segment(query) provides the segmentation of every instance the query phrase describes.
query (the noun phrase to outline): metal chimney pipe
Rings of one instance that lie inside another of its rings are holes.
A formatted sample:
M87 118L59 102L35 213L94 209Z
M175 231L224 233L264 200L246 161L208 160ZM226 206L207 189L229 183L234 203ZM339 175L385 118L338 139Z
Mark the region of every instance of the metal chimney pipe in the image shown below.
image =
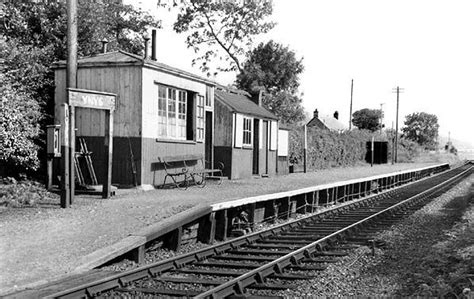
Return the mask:
M156 29L153 29L152 32L152 41L151 48L151 59L155 61L157 60L156 53Z
M102 46L102 53L107 53L107 48L108 40L105 38L101 40Z

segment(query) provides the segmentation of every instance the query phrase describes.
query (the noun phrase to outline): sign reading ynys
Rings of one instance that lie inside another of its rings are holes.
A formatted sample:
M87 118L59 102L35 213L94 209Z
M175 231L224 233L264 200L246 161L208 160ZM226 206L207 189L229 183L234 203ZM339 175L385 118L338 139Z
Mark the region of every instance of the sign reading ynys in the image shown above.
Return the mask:
M115 110L115 102L116 96L113 94L95 91L86 90L78 89L72 89L68 89L69 103L72 106L78 107L99 109L110 110Z

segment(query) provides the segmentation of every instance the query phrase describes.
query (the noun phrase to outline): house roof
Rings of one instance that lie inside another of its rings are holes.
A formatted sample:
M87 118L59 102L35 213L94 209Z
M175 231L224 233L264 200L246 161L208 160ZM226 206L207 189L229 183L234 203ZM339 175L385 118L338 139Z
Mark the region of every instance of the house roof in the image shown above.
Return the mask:
M307 123L307 127L317 127L321 129L329 129L319 118L315 117L312 118L314 119L312 119Z
M347 128L344 124L337 119L332 116L322 116L321 119L324 124L327 128L331 130L336 131L346 130Z
M215 82L203 77L194 74L165 64L160 62L148 59L143 59L143 57L138 55L119 50L118 51L103 53L78 59L78 67L110 66L115 65L135 65L153 68L161 71L195 80L212 85L216 85ZM66 68L66 60L61 60L63 61L54 62L52 66L54 68Z
M225 89L227 90L220 89L216 89L215 94L215 99L225 104L233 112L245 114L261 118L277 120L278 119L274 114L250 100L247 92L241 91L236 92L232 89Z
M325 115L327 116L316 117L312 117L314 118L310 120L307 125L309 127L313 127L315 126L321 129L328 129L334 131L340 131L348 129L345 125L338 120L332 116Z

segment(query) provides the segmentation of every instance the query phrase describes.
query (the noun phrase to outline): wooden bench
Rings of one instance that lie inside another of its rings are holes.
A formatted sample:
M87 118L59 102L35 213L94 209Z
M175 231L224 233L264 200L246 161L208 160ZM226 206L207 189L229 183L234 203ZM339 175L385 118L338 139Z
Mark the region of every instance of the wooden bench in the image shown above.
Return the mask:
M223 175L224 164L220 162L218 164L219 167L215 169L209 169L205 168L205 161L203 155L199 154L195 155L186 155L172 156L158 157L158 162L163 164L166 174L164 179L163 186L166 186L167 179L170 178L173 185L178 188L184 187L186 190L191 182L201 187L204 187L208 178L213 177L213 174L219 174L215 177L219 179L219 185L222 181ZM182 181L177 178L181 176L185 178Z

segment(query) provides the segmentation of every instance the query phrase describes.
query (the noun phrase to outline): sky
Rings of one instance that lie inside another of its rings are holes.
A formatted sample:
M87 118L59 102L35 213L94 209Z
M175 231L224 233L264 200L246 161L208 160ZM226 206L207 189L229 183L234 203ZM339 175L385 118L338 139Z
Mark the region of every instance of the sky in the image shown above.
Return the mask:
M399 116L399 128L403 126L406 115L416 112L426 112L438 116L440 135L469 142L474 145L474 20L474 0L325 0L274 0L274 11L271 19L278 23L269 33L258 37L257 41L265 42L271 39L290 47L302 59L306 70L300 77L300 92L304 93L303 105L309 114L318 108L320 115L332 115L337 109L342 123L349 124L351 89L351 80L354 80L353 99L353 112L364 108L383 109L385 126L389 128L396 122L396 94L392 90L398 86L404 91L400 93ZM159 61L198 74L200 69L190 66L194 54L184 43L185 35L176 34L172 29L173 15L163 10L157 11L155 1L128 0L128 2L149 11L163 21L163 29L158 30L157 55ZM235 73L220 73L215 80L222 84L231 84L235 79Z

